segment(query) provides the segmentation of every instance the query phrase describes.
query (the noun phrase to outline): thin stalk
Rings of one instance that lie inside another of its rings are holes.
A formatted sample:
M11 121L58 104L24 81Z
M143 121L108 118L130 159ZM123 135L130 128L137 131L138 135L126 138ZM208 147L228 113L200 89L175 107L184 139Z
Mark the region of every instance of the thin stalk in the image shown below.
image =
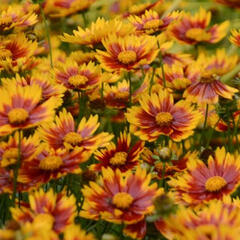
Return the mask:
M53 67L53 61L52 48L50 36L49 26L48 25L46 17L42 8L40 4L40 9L43 20L45 27L46 35L48 43L49 48L50 60L50 65L52 69Z
M203 125L204 129L206 129L207 121L208 116L209 104L206 105L205 117L204 122L204 127Z
M101 86L101 101L104 102L104 83L102 81Z
M127 75L128 76L129 88L129 107L133 106L132 105L132 87L131 74L129 71Z
M165 89L166 87L166 81L164 67L163 62L161 65L162 72L163 86Z
M166 168L166 163L165 162L161 162L163 163L162 174L162 186L165 190L165 180L164 180Z
M154 66L153 69L152 75L150 81L149 94L151 94L152 86L153 86L153 82L155 74L156 69Z
M20 167L21 163L21 135L22 133L20 129L18 132L18 157L16 165L14 169L14 173L13 188L13 193L12 197L13 205L15 205L15 201L17 193L17 185L18 171Z

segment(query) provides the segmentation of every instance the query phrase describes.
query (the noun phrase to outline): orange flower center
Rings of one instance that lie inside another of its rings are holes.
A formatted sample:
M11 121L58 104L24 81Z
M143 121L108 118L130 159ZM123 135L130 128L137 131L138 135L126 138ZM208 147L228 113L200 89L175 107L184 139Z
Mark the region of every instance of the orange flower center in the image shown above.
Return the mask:
M192 28L190 29L186 32L186 36L189 38L193 39L197 41L206 41L210 40L211 36L211 34L206 32L204 29L200 28Z
M4 152L2 156L1 165L2 167L6 167L10 165L12 165L16 163L18 158L18 149L16 148L10 148L8 149Z
M75 87L79 87L78 86L86 84L88 82L88 78L87 77L83 75L77 74L78 75L71 76L68 80L69 83Z
M11 110L10 110L8 114L8 119L11 124L13 124L18 125L23 123L28 119L29 115L27 111L23 108L15 108Z
M149 21L147 21L144 25L144 29L148 30L152 29L156 29L163 24L163 21L160 19L153 19Z
M39 168L43 170L55 170L59 168L63 163L62 159L60 158L62 157L56 156L49 156L41 160L40 165L39 163Z
M125 50L127 51L123 51L118 54L118 58L119 62L123 63L124 64L129 64L135 62L137 58L137 55L135 51L129 50Z
M115 194L112 201L113 203L117 208L126 209L131 205L134 199L133 198L131 195L125 192L120 192L116 194Z
M125 152L116 152L112 158L110 158L109 162L111 163L109 164L116 165L124 165L126 163L128 154Z
M65 142L69 144L74 145L74 146L79 144L83 140L81 135L79 133L73 132L69 132L69 133L65 135L64 139L64 143Z
M223 177L219 176L214 176L210 178L206 181L205 186L206 190L210 192L215 192L220 190L224 187L225 187L227 183L225 179Z
M172 115L168 112L161 112L157 114L155 118L158 125L162 126L166 126L170 124L173 119Z

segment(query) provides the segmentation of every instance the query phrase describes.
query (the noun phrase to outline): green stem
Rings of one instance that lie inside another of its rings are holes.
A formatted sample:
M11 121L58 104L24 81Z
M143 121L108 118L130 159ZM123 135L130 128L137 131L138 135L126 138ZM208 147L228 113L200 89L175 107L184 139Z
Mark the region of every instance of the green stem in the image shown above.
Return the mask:
M40 9L43 20L45 27L46 35L48 42L49 49L50 59L50 65L52 69L53 67L53 63L52 48L50 36L50 33L49 28L46 17L45 16L44 12L40 4Z
M166 87L166 81L164 68L164 64L162 62L161 66L162 72L163 86L165 89Z
M149 93L150 94L151 94L152 86L153 86L153 82L155 74L156 68L154 67L153 66L153 70L150 82Z
M209 104L206 105L205 117L204 122L204 127L203 125L205 131L206 128L208 115L209 105Z
M131 74L129 71L128 74L126 75L128 75L129 89L129 107L133 106L132 105L132 87Z
M15 205L15 201L17 193L17 185L18 171L20 167L21 163L21 135L22 133L20 129L18 132L18 157L16 165L14 169L14 173L13 186L13 193L12 197L13 205Z

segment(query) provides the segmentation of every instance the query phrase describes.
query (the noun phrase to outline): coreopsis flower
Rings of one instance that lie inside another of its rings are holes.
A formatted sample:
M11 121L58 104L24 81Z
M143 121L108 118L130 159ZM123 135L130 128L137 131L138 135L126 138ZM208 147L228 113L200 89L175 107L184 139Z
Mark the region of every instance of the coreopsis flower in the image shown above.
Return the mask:
M117 168L124 172L130 169L131 169L139 164L139 157L142 151L144 146L144 142L140 141L136 142L132 147L131 140L131 135L124 132L122 133L120 133L120 137L117 140L117 145L116 145L112 142L108 145L106 149L103 149L95 152L94 154L99 163L91 165L90 168L93 170L97 171L101 171L101 168L104 167L106 168L109 167L115 170Z
M202 8L193 16L189 13L184 13L175 21L169 26L168 30L172 37L181 43L190 44L196 44L201 42L216 43L223 39L227 33L227 29L229 25L229 21L226 21L220 24L216 24L209 28L209 26L211 19L211 12Z
M178 18L178 17L180 13L176 11L176 12L169 13L169 14L163 17L162 16L158 14L158 12L151 10L147 11L142 15L140 16L134 15L132 15L128 17L129 22L136 28L136 32L141 34L142 33L151 34L155 34L166 29L171 22Z
M168 178L171 176L177 175L178 173L182 172L186 169L189 159L198 157L197 156L197 152L195 150L194 152L188 151L185 153L183 153L183 149L179 148L177 144L170 141L168 146L164 147L160 146L152 152L149 148L144 148L144 149L141 155L141 159L145 162L154 167L154 171L156 174L157 179ZM157 160L153 158L154 155L158 157L161 160Z
M169 94L166 90L161 90L158 94L154 93L150 95L143 96L139 101L141 106L136 106L129 108L126 114L127 120L130 124L130 131L141 139L143 140L152 141L150 142L157 140L160 135L164 135L169 136L172 140L176 141L180 141L192 135L195 127L196 127L201 116L199 111L195 110L188 102L183 100L178 102L174 105L173 95Z
M98 148L106 146L108 142L112 139L113 136L105 132L100 133L98 134L94 134L98 128L100 124L98 121L98 115L91 116L87 120L84 116L75 130L75 122L73 117L70 112L67 112L64 108L56 118L54 122L43 124L39 129L39 133L42 139L49 144L52 148L57 149L61 148L62 149L66 148L70 149L74 149L76 147L84 147L85 151L92 152Z
M214 0L217 2L230 7L235 8L240 8L240 2L237 0Z
M135 4L131 3L128 1L127 0L128 6L128 11L123 14L123 18L128 17L130 15L134 15L139 16L143 14L144 14L145 11L150 10L157 6L158 4L163 3L163 0L158 0L154 2L152 2L154 3L150 2Z
M189 77L186 72L184 68L176 64L171 66L170 66L166 64L162 67L164 67L164 77L163 74L162 68L157 68L155 74L156 77L155 82L160 84L163 86L164 86L164 82L165 80L166 87L171 89L175 91L180 91L184 90L191 84L190 75ZM195 75L191 76L195 78L196 75L194 74Z
M136 239L140 240L144 238L146 234L147 230L147 224L145 219L143 220L142 220L136 223L127 225L124 227L123 232L125 235L131 237L132 239Z
M0 166L3 168L7 168L12 166L16 164L18 160L19 155L18 151L19 141L19 133L18 132L13 135L15 136L10 136L10 137L7 142L1 141L0 144ZM40 141L37 135L36 134L32 136L29 136L28 138L21 136L20 137L21 144L20 147L20 156L21 162L30 161L36 154L38 146L40 142Z
M49 16L54 18L58 18L67 16L78 13L79 12L87 10L96 0L70 0L72 1L66 0L45 0L43 5L44 13Z
M224 148L219 148L215 151L214 156L210 155L207 161L207 165L202 161L196 158L194 159L190 159L187 164L187 171L182 175L172 179L167 183L174 188L175 193L178 200L187 204L194 205L203 203L208 201L212 199L222 199L223 196L231 193L235 191L239 184L240 178L240 171L239 156L234 156L229 153L227 153Z
M18 74L13 78L3 78L1 79L3 87L8 87L8 85L12 85L13 83L17 85L24 86L38 85L41 87L42 95L42 100L46 100L52 97L56 97L60 99L63 97L63 93L67 90L66 89L65 87L61 85L56 83L53 78L51 74L46 74L36 71L35 71L30 75L32 76L28 75L26 77L22 77Z
M179 53L174 53L171 51L169 50L171 49L173 45L173 41L170 41L169 38L168 34L165 32L163 32L157 36L157 39L160 51L161 52L162 62L170 66L174 65L178 65L181 67L185 67L189 65L193 60L191 55L189 54L183 53L177 52Z
M20 129L32 128L33 127L38 126L45 122L51 121L53 118L55 113L55 109L61 104L61 99L54 97L52 97L46 101L41 102L42 98L42 93L41 89L38 85L34 85L28 86L23 87L19 85L9 85L10 87L0 89L1 100L0 105L0 135L4 135L9 134L14 131Z
M13 221L13 220L7 225L5 229L1 229L0 232L0 239L3 240L13 240L17 239L34 240L57 240L59 239L57 234L52 230L52 225L53 227L54 220L50 215L46 214L40 214L34 218L32 222L21 223Z
M84 151L84 149L79 147L75 147L74 150L70 151L63 149L59 149L55 150L51 148L45 144L39 146L41 151L38 155L31 159L31 161L23 162L19 171L19 181L23 183L33 185L38 185L42 183L46 183L52 179L57 179L70 173L74 174L78 174L82 171L78 164L85 162L89 159L89 152Z
M68 226L64 232L64 240L95 240L94 234L93 236L91 233L87 233L78 226L76 225L72 225Z
M74 30L72 35L66 34L65 32L61 38L62 41L76 44L85 45L92 47L96 46L100 44L101 44L102 40L112 34L116 34L116 36L121 37L127 36L127 35L136 33L135 32L135 27L134 27L129 23L124 23L121 21L117 19L110 20L108 21L102 18L97 18L96 22L92 23L90 27L85 29L85 30L78 26L78 30Z
M73 61L77 62L78 65L84 64L84 63L88 64L91 61L96 61L95 55L97 54L93 51L88 52L84 52L80 50L72 52L71 53L69 57L69 58L73 59Z
M101 80L101 69L99 65L95 65L92 61L87 64L83 64L79 66L78 65L78 64L70 59L69 60L69 61L58 66L54 70L56 82L60 84L63 84L66 88L80 91L81 90L88 90L93 88L100 84Z
M84 197L83 209L80 213L81 217L98 220L100 218L109 222L131 224L139 222L148 214L152 213L154 209L153 200L159 195L163 193L163 189L158 189L156 182L150 185L151 175L147 175L145 170L138 167L135 174L134 174L129 171L127 173L123 173L118 169L114 171L110 168L102 168L102 177L101 177L98 184L94 182L90 182L90 187L85 185L82 190Z
M200 73L198 77L191 78L192 82L188 88L185 91L183 96L187 98L188 100L193 102L208 103L217 103L219 99L219 96L224 97L222 98L232 99L234 93L238 92L238 90L225 84L221 82L220 77L221 76L231 71L236 64L238 59L237 55L227 56L224 49L218 49L215 55L208 57L204 56L206 55L201 53L196 63L194 63L189 67L188 72L194 72L194 68L196 69L200 69Z
M176 214L171 215L163 220L160 220L155 223L155 225L160 232L168 239L187 240L203 240L207 239L216 240L214 239L223 240L232 240L236 239L240 232L240 221L239 212L240 210L238 204L232 201L230 197L226 197L223 201L212 201L207 205L203 206L201 210L194 210L190 208L180 207Z
M112 35L102 41L106 51L97 50L97 54L96 59L100 62L102 67L106 70L110 72L116 71L117 72L124 70L128 71L137 69L146 64L150 64L156 58L159 51L157 47L157 42L155 37L151 36L145 36L141 35L141 36L130 35L123 37L117 37L116 35Z
M37 23L37 16L34 12L30 11L29 12L25 12L23 8L24 6L21 4L15 5L17 4L13 5L10 5L7 9L2 11L0 9L0 34L4 33L4 32L9 30L12 29L24 30L24 28L31 26L32 26Z
M38 191L36 191L29 194L29 205L23 203L24 206L20 207L11 208L11 211L13 219L20 223L24 223L25 224L33 222L35 218L44 214L48 217L53 218L53 223L52 230L58 234L63 232L70 226L74 223L74 219L76 216L76 201L74 195L66 196L65 190L58 194L54 193L52 189L44 193L43 188Z
M19 34L9 36L8 38L4 38L0 43L0 71L4 70L8 72L16 72L28 70L32 69L33 67L37 65L38 61L34 58L35 52L37 50L38 46L36 41L32 41L27 39L25 35L23 33L19 33Z
M230 42L239 47L240 47L240 30L233 29L231 32L231 34L230 39L229 37ZM239 6L240 8L240 5Z

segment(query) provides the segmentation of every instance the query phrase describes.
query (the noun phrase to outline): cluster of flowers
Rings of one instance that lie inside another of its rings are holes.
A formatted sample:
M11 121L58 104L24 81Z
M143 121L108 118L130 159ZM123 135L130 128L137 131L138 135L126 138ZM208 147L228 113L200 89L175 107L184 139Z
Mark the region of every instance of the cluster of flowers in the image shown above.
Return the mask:
M1 0L0 9L0 224L0 240L92 240L143 239L196 240L237 240L240 235L240 159L239 147L240 107L239 91L240 81L239 49L240 45L239 14L240 0L207 0L201 1L157 0L153 1L127 0L29 0L19 1Z

